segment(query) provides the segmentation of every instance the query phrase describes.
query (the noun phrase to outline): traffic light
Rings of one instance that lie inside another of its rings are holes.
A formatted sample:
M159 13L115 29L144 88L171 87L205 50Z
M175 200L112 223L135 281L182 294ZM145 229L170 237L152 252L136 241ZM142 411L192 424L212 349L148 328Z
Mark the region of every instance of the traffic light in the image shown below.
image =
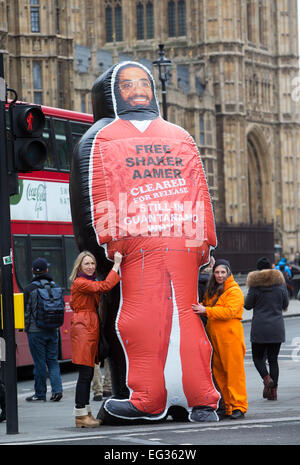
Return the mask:
M47 157L47 147L42 138L42 135L45 123L45 117L40 106L36 106L23 104L17 104L10 107L11 115L11 130L13 150L13 172L26 172L42 170Z

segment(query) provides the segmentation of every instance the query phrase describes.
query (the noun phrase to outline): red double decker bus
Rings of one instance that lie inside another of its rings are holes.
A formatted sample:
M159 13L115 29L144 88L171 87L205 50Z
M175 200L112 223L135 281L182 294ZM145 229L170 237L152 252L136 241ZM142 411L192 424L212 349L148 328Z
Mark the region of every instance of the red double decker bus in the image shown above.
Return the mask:
M44 170L28 173L19 173L19 194L10 197L12 242L14 262L14 293L21 292L32 278L32 261L38 257L44 257L50 264L49 273L57 284L63 288L65 292L66 311L64 324L60 329L59 360L71 360L70 321L72 312L69 305L70 283L68 278L71 272L74 261L78 253L74 238L71 217L69 197L69 176L72 152L75 145L80 138L93 123L93 116L81 113L43 106L42 107L46 120L43 136L48 148L48 156ZM16 339L17 349L16 354L17 366L33 365L28 345L26 333L21 330L16 330ZM9 127L9 120L7 111L7 124Z

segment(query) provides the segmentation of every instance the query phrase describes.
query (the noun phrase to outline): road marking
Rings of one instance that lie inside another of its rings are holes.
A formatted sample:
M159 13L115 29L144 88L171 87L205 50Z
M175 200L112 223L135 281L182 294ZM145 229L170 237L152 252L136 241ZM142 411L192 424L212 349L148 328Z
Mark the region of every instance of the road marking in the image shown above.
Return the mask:
M67 382L62 382L63 390L73 389L76 385L77 381L71 381ZM20 393L17 397L21 400L28 396L28 391L29 391L32 392L33 390L29 388L23 388L22 391L27 391L27 392ZM51 392L51 387L49 386L47 386L47 391L48 393Z
M99 436L88 436L72 437L48 439L43 439L32 441L15 442L7 443L0 443L2 445L33 445L58 442L63 442L68 441L68 442L72 441L76 441L92 439L103 439L106 437L102 435L97 435Z
M249 425L240 425L228 426L230 425L224 426L226 425L217 427L218 432L219 430L230 429L252 428L270 428L273 426L271 425L265 425L261 424L257 425L256 424L254 424ZM204 427L204 428L185 430L177 430L173 432L176 434L191 433L209 431L215 430L217 429L214 427Z
M117 430L110 426L106 431L96 432L94 434L75 436L73 435L62 438L44 439L24 441L6 442L0 441L0 445L30 445L52 443L56 442L79 441L93 439L104 439L108 436L111 437L113 433L118 433L113 439L128 438L134 436L139 436L156 433L157 434L158 430L165 431L176 432L187 433L202 431L206 430L215 431L227 429L250 428L272 427L272 424L276 424L286 422L300 422L300 416L296 417L287 417L266 419L250 420L244 419L240 421L234 420L236 425L232 425L232 420L222 421L222 425L220 427L220 422L207 426L192 428L191 425L184 426L180 426L180 431L176 425L151 425L143 427L139 427L135 433L130 429L126 428Z

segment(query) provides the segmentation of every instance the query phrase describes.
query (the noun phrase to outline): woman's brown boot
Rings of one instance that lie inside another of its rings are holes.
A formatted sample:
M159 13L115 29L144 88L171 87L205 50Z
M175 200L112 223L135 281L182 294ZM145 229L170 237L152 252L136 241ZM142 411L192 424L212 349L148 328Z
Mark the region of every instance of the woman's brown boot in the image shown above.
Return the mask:
M88 416L94 420L94 421L98 421L99 425L101 424L101 421L96 419L95 418L92 414L91 407L90 405L86 405L87 413L88 411Z
M270 389L270 393L268 397L266 398L269 400L277 401L277 387L274 387Z
M263 398L269 398L272 387L273 389L274 383L272 379L269 374L263 378L264 386L263 394Z
M100 422L89 415L87 408L83 408L79 409L75 408L74 410L76 427L83 428L94 428L99 426Z

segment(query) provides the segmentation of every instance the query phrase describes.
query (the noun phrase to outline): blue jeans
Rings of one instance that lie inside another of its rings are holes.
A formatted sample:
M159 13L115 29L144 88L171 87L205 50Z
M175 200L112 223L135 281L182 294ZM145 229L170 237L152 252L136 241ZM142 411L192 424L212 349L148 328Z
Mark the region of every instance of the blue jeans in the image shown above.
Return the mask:
M49 373L51 388L53 394L62 393L62 384L60 370L57 358L58 358L58 330L52 330L50 331L42 330L38 332L27 332L30 351L34 362L34 382L35 394L37 397L45 399L46 397L47 386L46 382L47 378L47 367Z

